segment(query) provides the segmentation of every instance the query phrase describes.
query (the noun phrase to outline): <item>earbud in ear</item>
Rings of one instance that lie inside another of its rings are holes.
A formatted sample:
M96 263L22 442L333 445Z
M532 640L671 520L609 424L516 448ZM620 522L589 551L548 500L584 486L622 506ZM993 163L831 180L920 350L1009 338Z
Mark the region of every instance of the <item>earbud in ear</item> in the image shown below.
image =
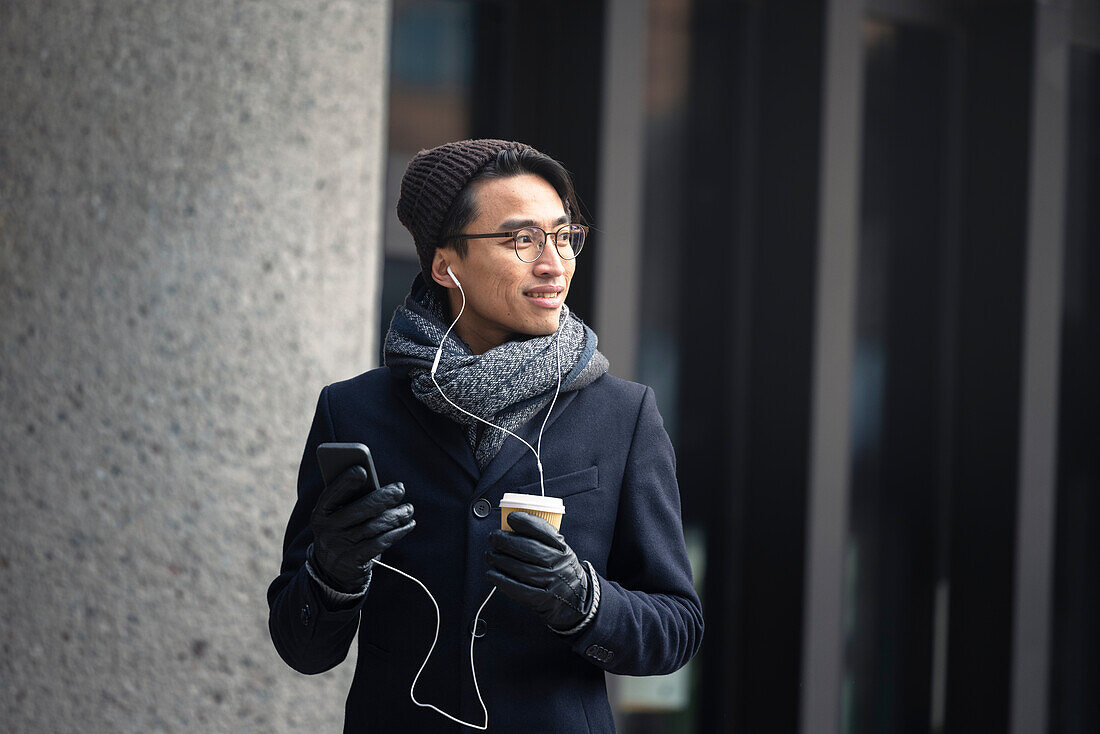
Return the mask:
M461 287L459 281L451 269L452 268L448 265L446 269L448 274L452 280L457 286Z

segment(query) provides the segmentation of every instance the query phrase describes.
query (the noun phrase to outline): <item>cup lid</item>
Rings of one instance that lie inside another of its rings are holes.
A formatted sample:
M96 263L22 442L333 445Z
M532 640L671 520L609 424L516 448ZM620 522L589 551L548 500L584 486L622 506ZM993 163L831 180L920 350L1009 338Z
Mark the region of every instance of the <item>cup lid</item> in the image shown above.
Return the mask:
M515 510L532 510L553 513L564 514L564 504L561 498L557 497L517 493L505 493L500 503L500 507Z

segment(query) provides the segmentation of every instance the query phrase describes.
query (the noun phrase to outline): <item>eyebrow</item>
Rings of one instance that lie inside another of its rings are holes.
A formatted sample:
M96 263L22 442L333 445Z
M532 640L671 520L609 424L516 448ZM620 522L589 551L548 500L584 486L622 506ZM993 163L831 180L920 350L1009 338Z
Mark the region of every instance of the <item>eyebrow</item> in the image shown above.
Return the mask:
M509 231L532 226L541 226L532 219L515 218L507 220L499 225L500 230ZM564 214L553 222L551 226L555 229L560 226L569 223L569 218Z

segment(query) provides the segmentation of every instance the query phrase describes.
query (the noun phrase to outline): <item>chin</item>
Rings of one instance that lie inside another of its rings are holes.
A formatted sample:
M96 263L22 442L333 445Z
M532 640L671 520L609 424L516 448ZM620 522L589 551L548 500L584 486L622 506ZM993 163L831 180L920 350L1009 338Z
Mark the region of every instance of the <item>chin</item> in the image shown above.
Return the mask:
M549 335L554 333L558 330L559 322L560 310L555 315L552 321L547 321L543 326L543 330L540 332L544 335Z
M546 336L554 334L556 332L558 324L556 319L552 324L548 323L532 324L527 326L523 331L529 336Z

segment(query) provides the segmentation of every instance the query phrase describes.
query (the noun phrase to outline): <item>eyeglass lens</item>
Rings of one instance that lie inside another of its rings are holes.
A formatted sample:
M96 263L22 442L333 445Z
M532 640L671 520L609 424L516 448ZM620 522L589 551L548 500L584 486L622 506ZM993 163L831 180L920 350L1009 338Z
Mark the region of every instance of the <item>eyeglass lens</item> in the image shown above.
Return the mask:
M516 253L523 262L533 262L539 258L543 249L547 235L541 228L533 227L519 230L514 237ZM566 260L575 258L582 248L585 240L585 233L583 228L578 225L565 225L557 231L555 239L559 257Z

